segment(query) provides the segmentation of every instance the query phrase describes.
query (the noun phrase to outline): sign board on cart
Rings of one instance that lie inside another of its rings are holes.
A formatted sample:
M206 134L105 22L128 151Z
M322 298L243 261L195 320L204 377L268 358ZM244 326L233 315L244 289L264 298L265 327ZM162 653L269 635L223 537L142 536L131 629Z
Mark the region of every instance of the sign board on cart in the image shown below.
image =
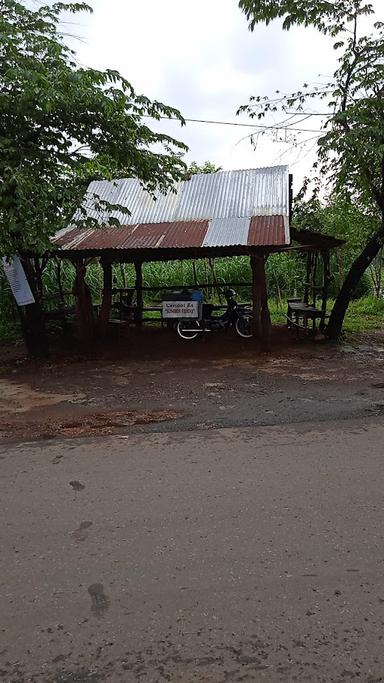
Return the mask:
M2 261L3 269L12 291L18 306L24 306L35 303L35 300L31 290L22 264L18 256L15 256L10 259L3 258Z
M201 304L197 301L163 301L162 306L162 315L164 319L169 319L171 318L176 319L198 319L200 315Z

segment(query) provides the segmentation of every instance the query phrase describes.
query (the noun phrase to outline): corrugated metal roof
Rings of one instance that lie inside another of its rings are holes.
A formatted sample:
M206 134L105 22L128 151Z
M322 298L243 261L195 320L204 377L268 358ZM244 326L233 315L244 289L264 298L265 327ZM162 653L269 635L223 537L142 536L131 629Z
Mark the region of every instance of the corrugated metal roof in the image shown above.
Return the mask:
M145 223L115 227L104 227L82 231L74 228L55 238L55 245L66 251L85 251L159 249L190 249L203 247L260 246L273 246L286 244L285 216L257 216L250 218L228 218L199 221L180 221L149 224Z
M218 172L214 174L196 174L190 180L177 183L173 191L166 194L156 193L156 201L135 179L124 179L113 181L95 181L90 184L83 205L88 216L97 220L102 228L81 230L72 225L58 233L53 240L54 244L69 250L183 248L204 247L285 245L290 241L288 220L289 212L289 178L287 165L268 168ZM113 205L120 205L130 210L130 216L121 211L109 211L99 204L102 199ZM114 228L107 226L111 217L118 219L122 226Z
M112 181L95 181L90 184L83 204L88 216L95 218L100 224L107 224L111 216L125 224L150 223L221 218L249 217L259 215L289 215L289 186L287 165L266 168L230 171L223 171L212 174L199 174L192 176L190 180L177 183L172 190L165 195L159 192L154 194L155 199L143 188L137 179L123 179ZM120 211L109 211L101 208L99 198L113 204L129 209L130 215Z

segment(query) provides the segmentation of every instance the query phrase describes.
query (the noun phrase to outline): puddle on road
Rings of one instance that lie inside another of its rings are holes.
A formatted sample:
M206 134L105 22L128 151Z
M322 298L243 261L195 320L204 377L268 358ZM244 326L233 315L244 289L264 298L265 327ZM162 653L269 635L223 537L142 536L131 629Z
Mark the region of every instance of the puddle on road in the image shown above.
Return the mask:
M32 409L51 405L55 405L67 401L72 402L84 399L86 394L75 393L71 394L47 393L35 390L27 384L18 383L3 379L0 379L0 413L22 413L30 411Z

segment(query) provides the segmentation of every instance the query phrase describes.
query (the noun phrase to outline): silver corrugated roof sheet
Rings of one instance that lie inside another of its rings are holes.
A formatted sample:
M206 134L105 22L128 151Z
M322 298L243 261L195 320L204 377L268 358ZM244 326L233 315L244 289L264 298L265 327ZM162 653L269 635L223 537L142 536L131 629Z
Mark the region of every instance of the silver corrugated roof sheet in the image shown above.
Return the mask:
M216 247L232 245L247 245L248 241L249 228L250 224L250 218L246 217L247 218L215 218L211 220L203 242L203 247Z
M289 186L287 165L266 168L229 171L223 171L213 174L197 174L187 181L182 181L175 185L174 191L166 194L156 193L156 200L134 179L124 179L113 181L94 181L90 185L83 205L89 216L95 218L101 224L107 224L110 217L117 218L122 224L151 223L226 218L248 218L255 216L289 215ZM117 211L109 211L98 208L96 195L112 204L118 204L130 210L130 215Z

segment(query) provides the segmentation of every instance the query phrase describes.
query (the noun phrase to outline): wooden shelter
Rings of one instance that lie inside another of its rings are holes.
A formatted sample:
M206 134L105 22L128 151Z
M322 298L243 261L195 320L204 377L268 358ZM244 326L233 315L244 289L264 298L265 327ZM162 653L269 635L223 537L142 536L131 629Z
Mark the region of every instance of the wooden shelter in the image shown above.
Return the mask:
M246 255L250 258L252 274L252 300L255 330L264 347L268 346L270 327L265 269L266 260L271 253L298 249L309 253L305 305L309 305L312 274L319 255L323 260L322 316L324 321L329 272L329 251L342 242L315 233L293 231L290 225L292 205L292 180L286 165L268 168L220 172L213 174L200 174L177 184L172 192L152 196L134 179L111 181L96 181L90 185L84 200L81 216L85 214L95 223L95 227L82 229L72 225L57 234L53 240L53 254L59 258L69 259L76 267L76 290L79 316L86 326L90 308L89 296L85 283L86 263L93 258L100 259L104 275L103 297L99 319L105 324L109 316L112 298L112 264L117 263L133 263L135 267L137 309L140 315L143 305L142 266L144 262L227 257ZM111 218L120 224L116 227L110 226Z

